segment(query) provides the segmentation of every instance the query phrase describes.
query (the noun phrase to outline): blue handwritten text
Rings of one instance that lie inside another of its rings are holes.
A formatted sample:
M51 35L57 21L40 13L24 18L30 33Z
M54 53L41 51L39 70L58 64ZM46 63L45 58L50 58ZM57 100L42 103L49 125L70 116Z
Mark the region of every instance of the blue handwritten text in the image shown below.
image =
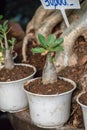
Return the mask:
M54 6L55 10L57 6L68 6L69 4L68 5L67 0L44 0L44 2L45 2L47 7L50 6ZM75 4L70 4L70 6L73 6Z

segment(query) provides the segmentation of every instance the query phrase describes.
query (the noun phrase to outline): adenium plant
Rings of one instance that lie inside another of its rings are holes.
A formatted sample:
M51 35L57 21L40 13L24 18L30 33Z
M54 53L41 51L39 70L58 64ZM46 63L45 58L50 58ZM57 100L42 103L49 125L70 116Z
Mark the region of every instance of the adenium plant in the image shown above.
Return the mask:
M8 27L8 20L6 20L2 23L4 24L0 24L0 53L4 54L3 55L4 61L4 65L6 69L12 69L14 67L14 63L12 55L12 50L13 52L14 45L16 41L16 39L12 37L13 38L9 39L7 37L8 32L12 29ZM2 20L3 16L1 14L0 16L0 20Z
M44 66L42 74L42 80L43 84L53 83L57 81L57 75L56 68L55 68L53 60L51 54L59 51L63 51L62 42L63 44L63 38L56 38L54 34L51 34L47 37L49 38L45 38L43 35L39 34L38 35L38 39L41 45L41 47L32 48L32 52L35 53L41 53L43 55L47 55L45 66Z

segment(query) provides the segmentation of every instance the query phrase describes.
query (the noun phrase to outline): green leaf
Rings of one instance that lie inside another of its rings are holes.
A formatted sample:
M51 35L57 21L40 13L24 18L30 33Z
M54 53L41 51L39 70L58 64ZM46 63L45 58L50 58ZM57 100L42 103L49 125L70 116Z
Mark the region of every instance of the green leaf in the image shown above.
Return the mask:
M47 50L46 49L39 47L35 47L37 48L33 48L30 50L34 53L43 53Z
M0 33L2 33L3 27L0 23Z
M1 33L0 35L0 39L3 39L4 37Z
M4 48L3 48L0 44L0 51L4 51L6 49Z
M0 25L0 33L4 34L2 33L5 32L3 27L4 26Z
M0 15L0 21L3 17L3 15Z
M54 48L51 49L52 53L53 52L63 51L63 47L61 46L62 45L58 46Z
M58 45L59 43L59 45L63 43L64 41L64 39L62 38L58 38L55 40L55 44Z
M49 45L52 45L54 43L55 39L55 35L53 34L51 34L49 35L47 40Z
M63 43L63 39L61 38L56 39L51 45L51 48L53 48L57 46L58 46Z
M8 30L8 23L7 25L8 21L7 19L3 24L4 33L5 32L9 31Z
M45 48L49 47L47 46L47 42L45 38L42 34L38 34L38 38L41 44L44 48Z
M16 40L17 39L13 37L9 40L7 41L13 45L15 44Z
M5 20L3 24L4 27L8 25L8 20Z
M0 23L0 28L1 30L2 26Z

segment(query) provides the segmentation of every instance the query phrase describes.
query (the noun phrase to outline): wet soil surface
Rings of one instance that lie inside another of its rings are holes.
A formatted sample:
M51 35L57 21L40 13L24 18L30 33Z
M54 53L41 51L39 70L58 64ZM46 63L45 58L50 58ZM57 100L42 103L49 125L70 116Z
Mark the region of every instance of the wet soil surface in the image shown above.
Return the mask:
M49 84L45 85L43 84L41 78L39 79L37 79L32 82L29 82L31 83L24 88L28 89L26 90L32 92L33 93L47 95L58 94L66 92L71 90L72 88L73 90L73 85L70 83L58 78L57 82L52 83L54 84Z
M3 67L0 71L0 82L8 82L17 80L22 79L32 74L33 74L34 70L32 68L25 66L15 66L12 70L8 70L4 68Z

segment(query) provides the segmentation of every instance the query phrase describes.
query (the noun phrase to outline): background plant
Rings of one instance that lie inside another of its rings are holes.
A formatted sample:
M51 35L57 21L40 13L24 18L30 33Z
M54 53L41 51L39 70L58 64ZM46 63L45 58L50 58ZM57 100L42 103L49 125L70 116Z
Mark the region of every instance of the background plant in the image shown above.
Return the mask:
M14 45L16 41L16 39L12 37L13 38L9 39L8 40L7 35L11 29L11 28L8 27L8 20L6 20L1 24L0 25L0 51L2 52L4 59L4 64L6 69L12 69L14 67L14 63L12 55L12 50L13 52ZM0 16L0 20L2 20L3 16L1 14Z
M51 34L47 37L49 38L45 38L43 35L39 34L38 33L38 38L40 42L41 46L41 47L32 48L32 52L35 53L41 53L41 55L47 55L45 66L44 66L42 74L42 80L43 84L53 83L57 81L57 74L56 69L53 62L53 58L52 58L51 54L59 51L63 51L62 42L63 44L63 38L58 38L56 39L55 35Z

